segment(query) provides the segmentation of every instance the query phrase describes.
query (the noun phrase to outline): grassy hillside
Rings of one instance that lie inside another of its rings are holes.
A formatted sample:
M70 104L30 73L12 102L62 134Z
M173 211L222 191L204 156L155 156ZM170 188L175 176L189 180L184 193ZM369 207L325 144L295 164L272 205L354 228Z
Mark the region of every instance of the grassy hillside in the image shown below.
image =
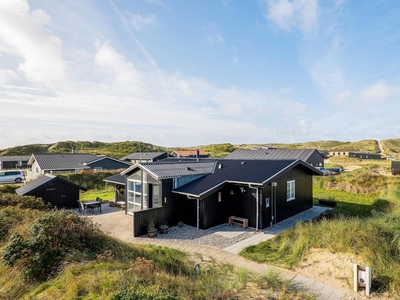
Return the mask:
M120 158L134 152L167 152L166 148L146 143L135 141L130 141L109 143L105 143L96 141L92 142L86 141L63 141L52 144L39 145L37 144L21 146L0 150L0 155L29 155L33 153L71 153L73 148L78 153L84 153L96 155L106 155L117 158Z
M31 144L33 145L29 145L19 146L13 147L2 150L0 150L0 155L4 156L21 155L30 155L33 153L46 153L50 145L44 144Z
M79 153L87 153L97 155L108 155L116 158L120 158L134 152L166 152L170 153L175 150L190 150L197 149L205 151L215 158L222 158L237 149L244 149L257 148L261 146L271 146L280 149L317 149L321 150L340 149L347 149L366 152L377 153L380 152L377 140L361 140L363 141L351 142L329 141L315 141L309 142L288 144L278 143L252 144L239 144L233 145L229 143L218 144L202 145L187 147L172 147L168 148L137 141L130 141L107 143L95 141L91 142L87 141L63 141L52 144L36 144L21 146L0 150L0 155L29 155L33 153L71 153L72 149ZM395 156L400 153L400 138L382 141L386 156Z
M387 157L394 157L398 159L400 159L400 139L399 138L395 139L382 140L381 143L381 144L384 150L384 155Z

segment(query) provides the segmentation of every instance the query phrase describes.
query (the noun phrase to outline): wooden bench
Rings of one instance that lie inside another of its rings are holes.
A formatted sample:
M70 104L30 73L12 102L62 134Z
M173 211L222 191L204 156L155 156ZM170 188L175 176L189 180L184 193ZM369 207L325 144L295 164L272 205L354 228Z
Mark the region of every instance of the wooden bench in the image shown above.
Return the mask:
M234 216L230 216L232 217L229 217L229 225L232 226L232 224L236 224L241 225L244 227L242 228L247 228L248 226L248 219Z

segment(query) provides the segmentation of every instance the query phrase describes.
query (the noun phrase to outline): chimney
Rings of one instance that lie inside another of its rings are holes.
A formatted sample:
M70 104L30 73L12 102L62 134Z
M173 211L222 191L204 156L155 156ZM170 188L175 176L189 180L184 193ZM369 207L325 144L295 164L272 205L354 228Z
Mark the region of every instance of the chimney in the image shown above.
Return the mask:
M75 154L76 152L75 148L72 147L72 154Z
M199 160L199 151L200 150L196 149L196 158L198 162Z

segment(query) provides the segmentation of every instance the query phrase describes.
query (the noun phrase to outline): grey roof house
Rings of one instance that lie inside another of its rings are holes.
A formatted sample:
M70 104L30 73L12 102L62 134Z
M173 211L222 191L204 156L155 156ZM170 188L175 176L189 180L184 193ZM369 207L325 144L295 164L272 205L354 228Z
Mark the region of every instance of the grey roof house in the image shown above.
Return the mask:
M79 190L83 190L86 191L86 189L82 187L71 182L61 178L50 174L46 174L37 179L32 181L21 187L16 190L16 194L24 196L25 195L34 196L38 198L42 198L45 203L49 203L51 207L61 208L65 208L69 209L74 208L78 208Z
M276 223L299 213L312 207L312 175L321 175L321 172L299 159L283 160L236 160L220 159L213 161L171 162L139 163L125 170L120 174L125 176L125 191L126 213L134 216L133 221L133 235L137 236L146 233L146 221L152 218L158 223L165 221L172 225L180 221L198 228L205 229L227 222L230 216L235 216L247 219L249 226L260 229L272 226Z
M382 159L382 154L378 153L362 152L349 152L349 157L353 158L364 159Z
M25 156L21 155L19 156L0 156L0 170L5 169L23 169L27 168L28 164L27 164L30 158L30 156Z
M307 163L312 166L317 167L324 167L324 158L322 154L318 150L314 149L258 149L256 150L236 150L231 153L224 158L227 159L254 159L258 160L273 159L299 159Z
M130 162L133 164L140 162L154 162L168 157L168 154L165 152L135 152L137 153L132 153L122 158L121 159L121 160Z
M100 170L113 170L127 168L131 164L108 156L99 156L88 154L32 154L28 163L31 167L31 171L27 173L29 178L34 179L46 173L63 172L76 172L87 169Z

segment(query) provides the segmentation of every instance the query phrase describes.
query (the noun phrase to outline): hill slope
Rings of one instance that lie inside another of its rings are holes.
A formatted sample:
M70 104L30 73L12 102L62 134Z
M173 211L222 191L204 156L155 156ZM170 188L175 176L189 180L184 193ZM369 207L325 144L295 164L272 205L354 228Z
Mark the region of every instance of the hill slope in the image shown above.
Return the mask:
M91 142L87 141L62 141L51 144L34 144L14 147L2 150L0 150L0 155L29 155L33 153L71 153L73 148L78 153L85 153L97 155L108 155L116 158L120 158L134 152L166 152L170 153L175 150L196 149L205 151L213 157L220 158L225 156L237 149L246 149L270 146L280 149L316 149L320 150L343 149L366 152L376 153L380 152L378 141L374 140L364 140L355 142L327 141L315 141L289 144L279 143L251 144L238 144L234 145L229 143L215 144L186 147L173 147L169 148L138 141L113 142L109 143L95 141ZM390 139L381 141L385 156L391 156L398 157L400 153L400 139Z

